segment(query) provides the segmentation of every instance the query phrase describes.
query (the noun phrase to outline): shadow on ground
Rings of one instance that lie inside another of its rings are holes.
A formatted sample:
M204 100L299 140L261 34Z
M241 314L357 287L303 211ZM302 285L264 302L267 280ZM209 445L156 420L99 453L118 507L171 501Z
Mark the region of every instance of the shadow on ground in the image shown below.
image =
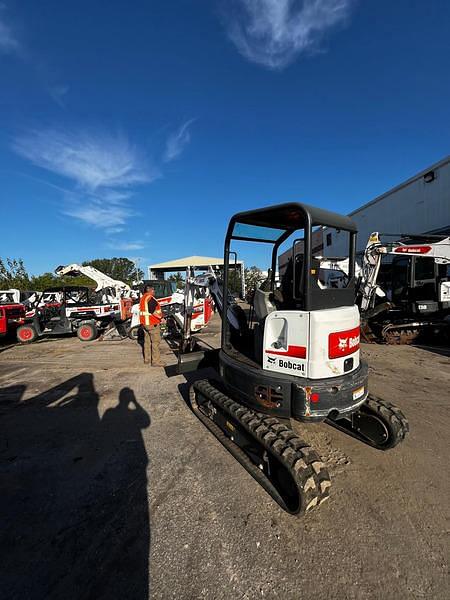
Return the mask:
M428 352L429 352L446 357L450 357L450 345L442 346L430 346L418 344L419 345L415 345L415 347L419 348Z
M0 536L1 568L1 598L6 599L110 600L114 598L141 600L149 597L149 580L148 569L150 534L147 488L147 456L141 431L150 425L149 415L139 404L131 388L122 388L117 404L99 416L99 397L95 389L92 373L83 373L31 398L22 400L27 387L20 385L0 388L0 476L1 480L0 511L2 522Z

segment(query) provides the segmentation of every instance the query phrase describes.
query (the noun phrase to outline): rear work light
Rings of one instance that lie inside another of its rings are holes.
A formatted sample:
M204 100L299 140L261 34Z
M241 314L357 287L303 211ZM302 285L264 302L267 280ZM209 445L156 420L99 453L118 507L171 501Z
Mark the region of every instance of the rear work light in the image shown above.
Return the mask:
M328 345L328 355L330 359L345 357L359 350L360 344L360 326L352 329L339 332L334 332L329 334Z

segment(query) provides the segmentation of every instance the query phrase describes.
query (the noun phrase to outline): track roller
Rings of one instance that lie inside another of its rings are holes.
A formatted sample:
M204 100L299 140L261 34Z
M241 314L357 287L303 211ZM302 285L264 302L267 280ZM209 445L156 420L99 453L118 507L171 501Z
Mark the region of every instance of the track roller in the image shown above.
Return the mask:
M328 472L317 453L288 427L275 418L262 413L253 411L231 399L217 388L217 381L201 380L194 383L190 389L190 403L193 411L205 425L230 452L276 501L287 512L300 515L319 505L328 498L331 484Z
M393 404L380 399L374 396L370 395L366 401L359 409L348 417L336 419L326 419L327 423L361 441L381 450L388 450L394 447L404 440L409 430L409 425L407 419L399 409Z

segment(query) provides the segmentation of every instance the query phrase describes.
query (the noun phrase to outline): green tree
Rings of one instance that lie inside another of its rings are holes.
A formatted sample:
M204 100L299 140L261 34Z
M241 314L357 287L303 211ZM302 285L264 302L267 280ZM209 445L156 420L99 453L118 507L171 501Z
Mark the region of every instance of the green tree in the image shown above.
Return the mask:
M12 288L22 290L26 290L30 288L30 278L22 259L18 259L6 258L6 262L0 258L0 284L3 289Z
M134 262L127 258L123 257L116 257L108 259L108 258L95 259L83 262L84 267L88 265L93 267L115 279L131 284L137 280L142 280L144 274L142 270L136 267Z
M242 290L241 274L240 270L233 268L228 271L228 289L231 293L236 294L241 294Z
M175 281L177 285L177 289L181 289L184 288L185 283L182 274L179 272L170 275L168 279L170 281Z
M95 282L89 278L84 276L68 277L70 276L61 277L49 272L47 272L40 275L31 277L30 289L38 291L43 291L51 287L70 286L82 286L91 288L95 288L96 286Z
M244 273L245 282L247 290L253 290L257 288L262 282L265 278L263 273L262 273L261 269L256 266L252 266L248 268L245 268Z
M30 286L32 290L38 291L42 291L48 288L62 285L61 279L54 274L49 272L47 272L37 276L32 276L31 280L31 284Z
M96 284L89 278L85 276L68 277L70 276L60 277L53 273L48 272L30 277L25 267L22 259L17 259L7 258L4 260L0 258L0 289L7 289L14 288L22 291L29 290L42 291L50 287L54 287L68 285L95 288ZM110 259L96 259L84 262L83 265L90 265L96 268L115 279L123 281L129 284L133 283L137 278L142 279L143 275L143 271L138 268L137 272L134 262L126 258L114 258Z

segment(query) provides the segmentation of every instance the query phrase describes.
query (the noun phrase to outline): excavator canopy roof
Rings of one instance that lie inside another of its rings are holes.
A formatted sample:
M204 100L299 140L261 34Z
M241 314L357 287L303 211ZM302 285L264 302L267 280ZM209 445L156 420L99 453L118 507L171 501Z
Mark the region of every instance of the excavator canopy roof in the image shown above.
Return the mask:
M228 236L234 238L275 243L288 232L291 233L296 230L303 229L309 225L313 226L326 226L351 232L356 232L357 228L355 224L349 217L323 209L314 207L301 203L286 203L266 207L259 209L237 213L231 219L228 231Z

